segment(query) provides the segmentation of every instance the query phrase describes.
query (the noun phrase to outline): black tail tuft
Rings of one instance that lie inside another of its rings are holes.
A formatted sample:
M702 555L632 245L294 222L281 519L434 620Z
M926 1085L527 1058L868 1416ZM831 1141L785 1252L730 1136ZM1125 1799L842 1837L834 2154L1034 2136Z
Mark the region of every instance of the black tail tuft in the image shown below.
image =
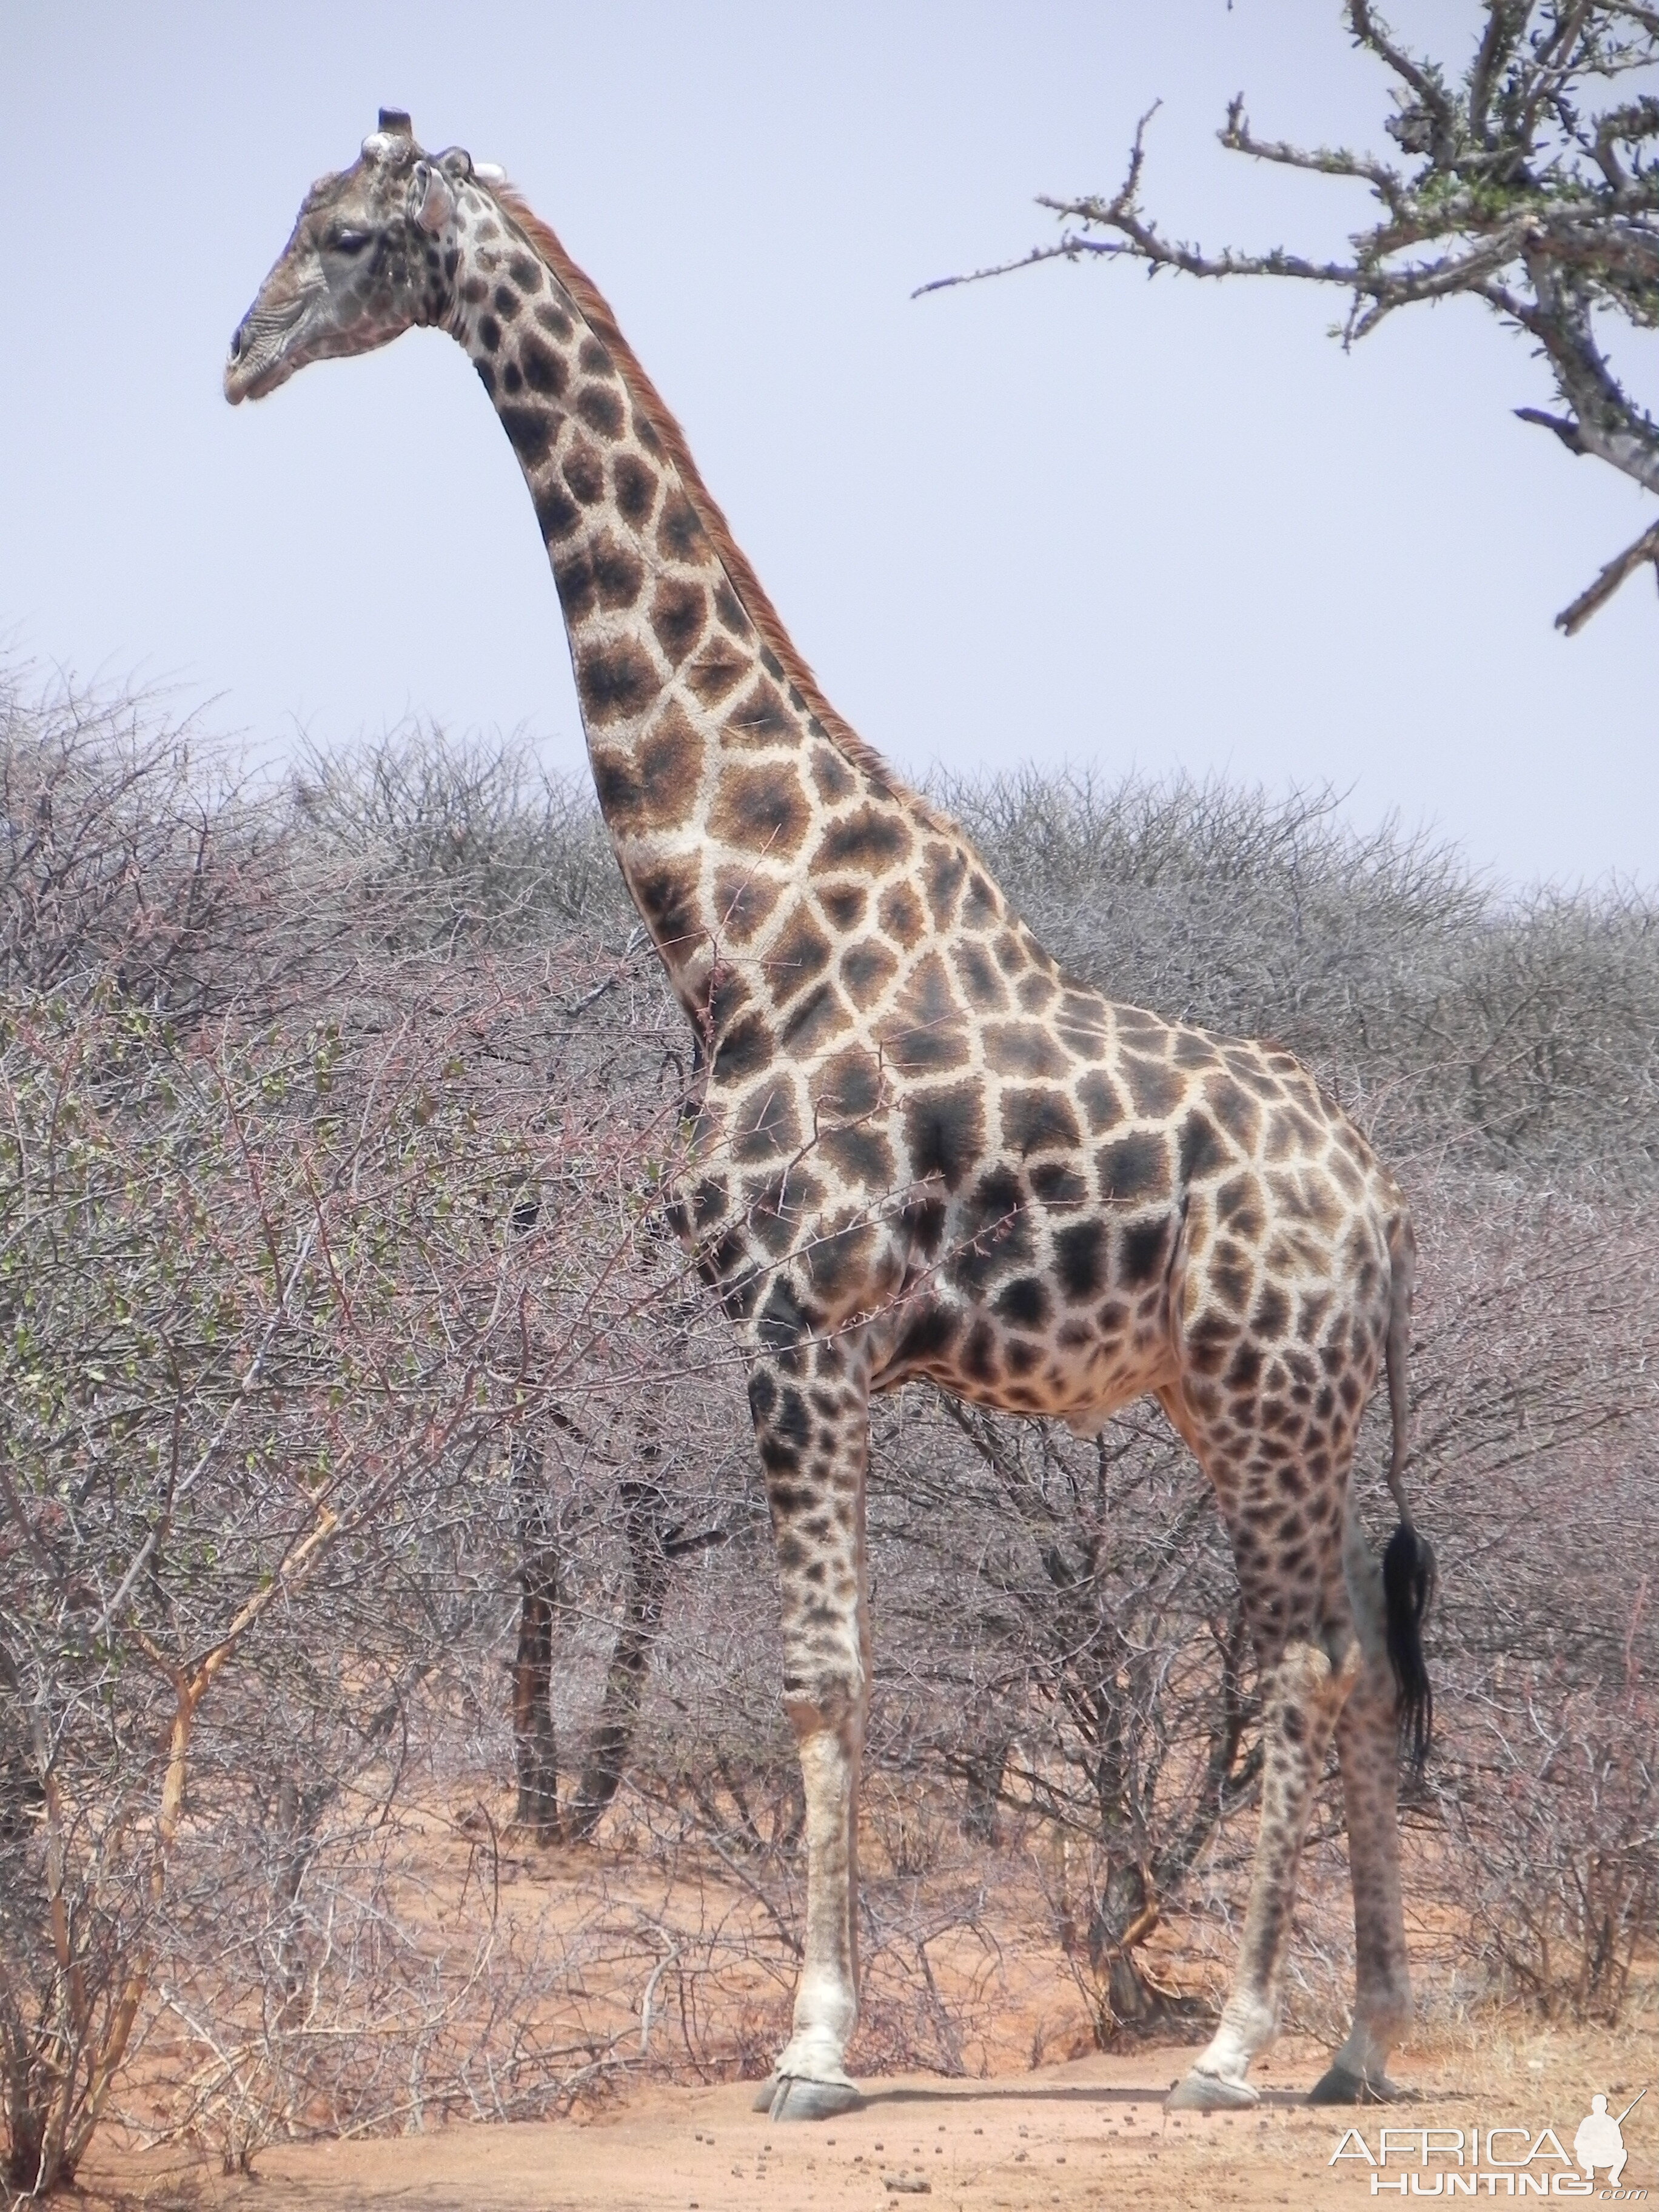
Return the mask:
M1389 1542L1382 1562L1388 1650L1397 1687L1397 1708L1401 1749L1417 1771L1422 1771L1431 1741L1433 1705L1432 1691L1423 1651L1422 1627L1434 1595L1437 1572L1434 1550L1410 1523L1402 1521Z

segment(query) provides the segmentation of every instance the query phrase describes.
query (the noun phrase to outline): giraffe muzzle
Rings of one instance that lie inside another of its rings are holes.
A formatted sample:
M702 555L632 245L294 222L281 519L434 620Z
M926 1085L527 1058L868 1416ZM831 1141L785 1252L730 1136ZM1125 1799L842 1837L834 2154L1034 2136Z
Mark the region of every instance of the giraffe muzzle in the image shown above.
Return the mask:
M261 314L257 306L242 319L229 342L222 384L227 400L234 405L248 398L262 398L288 379L293 367L283 360L287 342L303 313L302 305L284 315Z

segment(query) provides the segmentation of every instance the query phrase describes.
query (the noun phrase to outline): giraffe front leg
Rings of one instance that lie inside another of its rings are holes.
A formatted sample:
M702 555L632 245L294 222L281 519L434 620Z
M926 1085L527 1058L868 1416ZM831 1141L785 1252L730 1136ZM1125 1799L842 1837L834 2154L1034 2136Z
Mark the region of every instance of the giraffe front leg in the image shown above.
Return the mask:
M796 1734L805 1788L807 1890L804 1950L791 2036L755 2103L776 2120L823 2118L849 2109L861 2101L843 2062L859 2015L856 1927L858 1785L868 1701L869 1644L865 1543L865 1485L869 1452L866 1389L842 1344L804 1344L757 1364L750 1386L774 1532L783 1618L785 1708Z
M1296 1881L1304 1838L1331 1735L1358 1662L1358 1646L1351 1644L1345 1663L1337 1668L1322 1643L1296 1639L1268 1670L1260 1831L1237 1966L1219 2027L1190 2072L1166 2100L1169 2110L1233 2110L1258 2101L1247 2077L1251 2060L1277 2033L1280 1974L1293 1911Z

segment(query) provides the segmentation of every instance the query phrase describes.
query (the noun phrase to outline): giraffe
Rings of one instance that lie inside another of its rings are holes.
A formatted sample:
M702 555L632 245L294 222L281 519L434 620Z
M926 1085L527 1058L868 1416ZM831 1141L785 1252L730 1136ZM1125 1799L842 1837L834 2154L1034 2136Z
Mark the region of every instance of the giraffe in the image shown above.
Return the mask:
M1391 2096L1385 2062L1411 2017L1395 1808L1401 1741L1424 1753L1431 1711L1419 1634L1434 1571L1403 1495L1413 1230L1401 1192L1358 1131L1281 1046L1221 1038L1106 998L1063 973L1024 927L959 830L896 778L829 705L700 477L684 438L592 284L497 169L418 147L407 114L385 109L351 167L319 179L231 344L223 381L230 402L265 396L313 360L368 352L417 325L445 330L467 350L523 469L562 604L596 790L623 876L699 1044L695 1132L675 1224L740 1338L775 1543L783 1624L783 1697L805 1778L808 1871L803 1954L791 2033L756 2102L775 2119L825 2118L860 2101L844 2061L857 2017L857 1795L872 1666L864 1520L871 1395L921 1377L980 1406L1062 1419L1086 1435L1131 1401L1152 1394L1208 1477L1230 1535L1264 1691L1261 1826L1236 1974L1216 2032L1170 2101L1200 2111L1251 2104L1250 2061L1273 2037L1300 1850L1326 1754L1335 1739L1349 1838L1357 1960L1352 2028L1312 2095L1332 2103ZM1379 1570L1361 1528L1349 1481L1363 1409L1385 1367L1394 1431L1389 1480L1401 1516Z

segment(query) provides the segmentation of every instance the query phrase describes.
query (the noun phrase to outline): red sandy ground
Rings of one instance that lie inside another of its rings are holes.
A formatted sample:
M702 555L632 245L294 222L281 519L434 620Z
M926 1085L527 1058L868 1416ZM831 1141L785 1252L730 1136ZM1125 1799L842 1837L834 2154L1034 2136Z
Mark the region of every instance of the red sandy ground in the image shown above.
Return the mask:
M1449 2128L1552 2124L1567 2148L1595 2090L1613 2092L1620 2106L1659 2070L1659 2043L1650 2025L1617 2037L1490 2028L1462 2050L1443 2045L1402 2054L1397 2071L1416 2093L1408 2106L1350 2113L1311 2110L1299 2100L1326 2061L1313 2044L1286 2039L1266 2061L1261 2107L1244 2116L1164 2116L1159 2100L1191 2057L1190 2049L1154 2045L983 2082L908 2075L870 2082L866 2109L822 2126L779 2127L752 2112L744 2085L692 2089L647 2087L591 2119L504 2126L473 2125L386 2140L269 2148L252 2177L226 2178L176 2152L94 2158L83 2177L83 2202L119 2212L188 2207L198 2212L858 2212L926 2196L956 2212L1026 2212L1026 2208L1273 2206L1354 2207L1376 2202L1363 2161L1329 2162L1351 2121L1376 2151L1379 2125ZM1626 2122L1625 2188L1658 2203L1659 2094Z

